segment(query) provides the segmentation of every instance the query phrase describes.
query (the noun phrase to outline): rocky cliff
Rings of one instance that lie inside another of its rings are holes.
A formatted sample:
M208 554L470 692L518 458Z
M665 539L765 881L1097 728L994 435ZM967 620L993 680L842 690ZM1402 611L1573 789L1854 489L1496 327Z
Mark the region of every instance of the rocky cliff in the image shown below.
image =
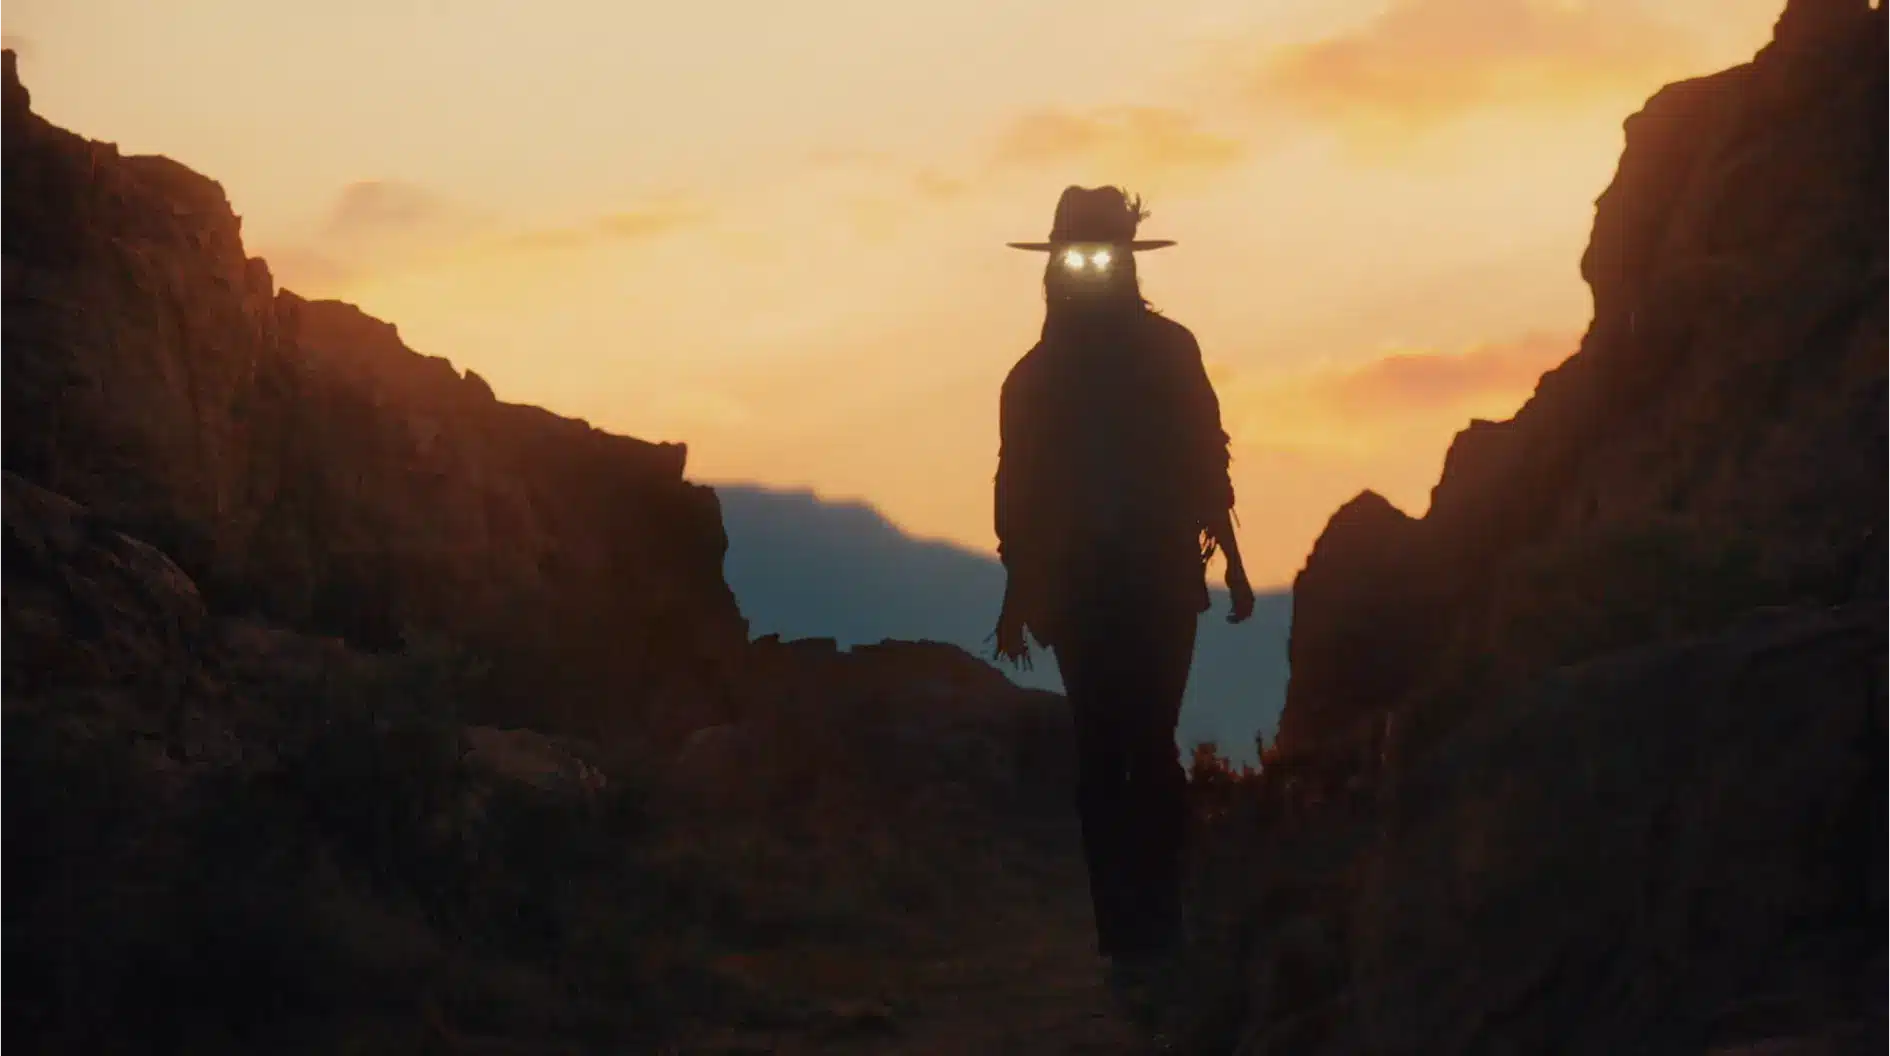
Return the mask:
M1425 517L1412 519L1369 493L1336 514L1295 584L1291 676L1278 747L1288 756L1347 741L1430 742L1464 718L1457 713L1535 674L1618 647L1710 628L1754 606L1831 603L1884 592L1885 456L1885 60L1883 12L1862 0L1793 0L1776 26L1776 39L1748 64L1665 88L1626 122L1626 146L1615 177L1600 199L1582 273L1592 290L1596 313L1577 354L1543 377L1532 399L1508 422L1475 421L1455 439Z
M394 328L341 303L308 301L275 287L266 263L245 254L236 217L219 185L164 157L130 157L52 126L33 113L9 51L4 68L4 435L6 471L86 507L105 523L168 554L218 612L245 613L377 650L429 635L459 640L493 667L492 716L595 731L621 722L677 733L714 720L746 638L743 621L720 572L725 542L714 492L685 481L683 446L645 443L497 398L480 377L405 348ZM37 676L9 656L8 685Z
M1295 584L1289 692L1280 733L1240 812L1217 824L1203 846L1191 1032L1205 1051L1260 1053L1867 1053L1885 1046L1886 476L1886 19L1865 0L1791 0L1770 43L1750 64L1665 88L1626 123L1626 147L1582 262L1596 314L1578 353L1546 376L1512 421L1474 423L1456 439L1426 515L1414 519L1369 492L1338 510Z

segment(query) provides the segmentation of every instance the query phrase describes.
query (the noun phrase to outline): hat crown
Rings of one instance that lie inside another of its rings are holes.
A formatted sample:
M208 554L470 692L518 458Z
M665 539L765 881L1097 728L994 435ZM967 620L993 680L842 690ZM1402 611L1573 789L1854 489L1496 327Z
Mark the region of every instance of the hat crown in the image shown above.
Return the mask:
M1168 239L1142 240L1135 238L1140 221L1149 216L1138 196L1130 196L1114 185L1091 188L1069 186L1059 196L1049 241L1005 243L1012 248L1042 252L1053 252L1072 243L1108 243L1127 251L1139 251L1163 248L1176 244Z
M1119 188L1112 186L1089 188L1070 186L1063 191L1057 203L1049 240L1057 243L1080 242L1123 243L1133 241L1143 213L1138 199L1133 201Z

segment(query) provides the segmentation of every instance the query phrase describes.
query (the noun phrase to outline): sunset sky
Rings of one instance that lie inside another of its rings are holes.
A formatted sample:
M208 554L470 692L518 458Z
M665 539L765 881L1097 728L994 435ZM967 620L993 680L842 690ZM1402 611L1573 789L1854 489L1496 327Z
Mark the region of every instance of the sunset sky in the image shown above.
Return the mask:
M998 384L1040 325L1040 258L1001 243L1043 237L1064 184L1123 183L1149 199L1144 235L1180 242L1141 261L1146 294L1197 333L1219 387L1234 450L1242 533L1257 586L1288 583L1330 511L1365 486L1421 513L1451 435L1471 417L1506 417L1579 338L1591 306L1577 263L1621 147L1621 121L1663 83L1745 61L1768 37L1781 0L1469 0L1189 2L1022 0L631 3L473 0L334 0L324 5L222 0L12 0L3 27L39 113L127 152L167 154L220 181L281 284L307 296L341 297L396 323L410 346L483 373L501 394L648 439L687 441L695 479L812 487L827 497L867 499L911 532L988 549Z

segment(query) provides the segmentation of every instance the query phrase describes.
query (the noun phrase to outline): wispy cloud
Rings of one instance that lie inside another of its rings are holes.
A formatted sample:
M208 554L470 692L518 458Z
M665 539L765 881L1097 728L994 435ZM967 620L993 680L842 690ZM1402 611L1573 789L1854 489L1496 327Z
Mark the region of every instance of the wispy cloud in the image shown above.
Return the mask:
M879 151L823 148L807 154L809 168L852 186L837 199L850 229L869 242L884 243L896 238L917 212L973 198L981 189L1003 187L1021 175L1034 178L1053 173L1059 181L1125 184L1141 190L1168 190L1180 182L1229 168L1247 158L1247 146L1237 139L1206 128L1184 111L1159 107L1120 107L1089 110L1040 109L1019 113L991 128L986 138L959 147L957 161L923 163Z
M446 197L428 188L398 180L362 180L344 187L329 211L324 228L324 234L336 237L370 236L413 231L466 221L467 214L453 205Z
M978 184L971 165L941 165L878 149L827 146L808 150L803 161L823 191L832 193L827 202L832 218L863 242L883 246L896 242L917 216L964 200ZM819 192L802 201L803 207L825 196Z
M1243 518L1242 545L1255 554L1252 571L1258 581L1287 584L1332 510L1364 488L1376 490L1410 513L1423 513L1453 437L1474 417L1500 419L1511 416L1531 394L1539 377L1576 348L1575 335L1538 334L1458 352L1399 352L1348 365L1335 365L1254 378L1231 369L1218 381L1225 423L1234 440L1233 472Z
M1241 141L1207 129L1185 111L1160 107L1120 107L1083 111L1044 109L1019 115L998 133L989 160L997 167L1091 167L1120 173L1122 178L1145 183L1180 174L1219 170L1235 165L1247 155Z
M272 249L264 254L284 284L310 292L334 292L371 275L422 266L445 259L462 261L475 256L568 252L599 246L651 241L705 222L712 213L703 203L674 195L570 225L519 229L424 186L389 180L367 180L344 187L314 232L302 241Z
M631 210L608 214L577 225L519 232L506 237L502 244L517 249L559 251L612 242L631 243L647 241L702 224L710 218L711 212L704 204L688 199L674 199L656 202Z
M1362 453L1427 437L1441 449L1471 417L1507 417L1530 395L1542 373L1572 354L1579 339L1569 334L1535 334L1457 352L1400 351L1348 365L1316 367L1289 374L1251 378L1229 377L1223 384L1225 416L1238 444L1284 450L1339 450Z
M885 244L894 240L913 209L910 200L896 200L882 194L850 195L842 204L849 224L854 233L866 242Z
M1570 335L1533 335L1511 342L1489 345L1458 353L1408 352L1390 354L1360 366L1319 378L1316 388L1336 411L1350 415L1375 415L1452 411L1493 397L1507 401L1529 392L1542 373L1571 354L1576 344Z
M955 199L966 193L970 185L967 180L947 175L932 169L923 169L913 175L911 182L912 188L920 197L935 201L945 201Z
M339 191L310 232L297 242L267 248L263 253L281 282L304 292L334 292L370 273L402 267L447 248L461 246L492 229L492 219L429 187L394 179L373 179L351 182Z
M338 291L360 276L361 270L356 263L307 246L286 246L262 251L276 281L280 284L306 294L320 294Z
M812 168L825 170L880 167L892 160L890 155L882 151L859 148L823 146L810 149L804 159Z
M1387 134L1426 129L1479 109L1558 104L1623 94L1642 95L1688 66L1694 55L1694 40L1677 25L1650 12L1635 0L1395 0L1375 17L1347 31L1318 40L1263 51L1246 76L1247 97L1265 108L1281 107L1353 130Z
M700 203L685 199L660 203L634 210L606 215L596 222L596 228L606 238L630 241L640 241L660 236L701 223L709 217L709 210Z

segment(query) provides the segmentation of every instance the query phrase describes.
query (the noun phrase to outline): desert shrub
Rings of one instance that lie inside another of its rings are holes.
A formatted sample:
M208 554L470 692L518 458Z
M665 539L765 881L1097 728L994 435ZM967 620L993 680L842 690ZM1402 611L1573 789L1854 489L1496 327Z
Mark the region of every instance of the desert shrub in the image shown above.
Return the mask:
M1188 766L1189 787L1192 805L1197 819L1210 825L1227 817L1242 794L1256 788L1261 772L1249 764L1236 765L1220 752L1216 742L1208 741L1196 744Z

